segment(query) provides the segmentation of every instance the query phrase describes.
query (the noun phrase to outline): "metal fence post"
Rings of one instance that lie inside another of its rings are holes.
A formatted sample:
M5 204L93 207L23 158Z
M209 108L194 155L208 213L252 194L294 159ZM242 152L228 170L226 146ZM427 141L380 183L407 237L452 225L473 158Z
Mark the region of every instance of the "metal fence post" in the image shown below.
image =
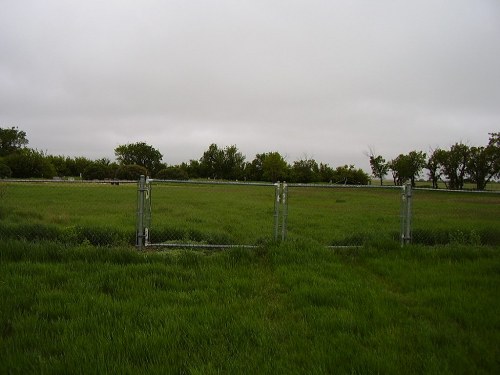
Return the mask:
M279 181L275 183L275 189L274 210L274 241L278 241L279 224L279 220L280 200L280 189L281 185Z
M402 203L401 226L401 246L411 243L412 237L412 231L411 233L412 225L412 187L410 182L408 182L403 186Z
M285 241L287 233L287 228L288 206L288 187L285 181L282 186L282 236L281 241Z
M139 250L143 250L142 249L145 243L144 222L144 209L146 186L146 180L144 175L141 175L138 182L137 216L136 231L136 245Z

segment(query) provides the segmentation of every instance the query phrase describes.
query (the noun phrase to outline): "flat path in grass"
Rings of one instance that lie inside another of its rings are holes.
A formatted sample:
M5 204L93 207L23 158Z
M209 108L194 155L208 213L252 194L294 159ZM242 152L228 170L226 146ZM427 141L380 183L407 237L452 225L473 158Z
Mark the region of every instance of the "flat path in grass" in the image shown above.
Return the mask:
M85 246L71 247L50 243L5 241L0 252L0 373L134 373L139 372L192 374L239 373L296 374L303 373L466 374L475 373L494 374L500 371L500 302L498 291L500 283L500 253L498 248L453 246L381 249L365 248L333 251L307 243L294 243L251 250L239 249L213 253L186 251L140 254L132 250Z

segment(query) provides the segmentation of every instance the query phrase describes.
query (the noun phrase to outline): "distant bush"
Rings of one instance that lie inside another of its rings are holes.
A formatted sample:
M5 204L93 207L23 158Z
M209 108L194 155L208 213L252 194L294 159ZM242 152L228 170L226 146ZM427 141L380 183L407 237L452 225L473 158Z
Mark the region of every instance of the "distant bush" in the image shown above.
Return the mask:
M102 180L109 177L108 171L108 167L105 165L95 163L97 164L92 164L86 167L83 172L81 177L85 180Z
M12 172L11 168L7 165L3 163L0 162L0 178L9 178L12 176Z
M10 168L12 177L19 178L51 178L56 176L56 169L52 164L45 156L42 152L35 150L26 148L18 152L7 155L4 159L4 163Z
M146 176L148 173L147 169L145 167L137 165L124 165L119 168L116 172L116 177L117 179L126 180L137 180L142 175Z
M173 167L168 167L159 171L156 175L156 178L160 179L173 180L188 180L189 178L188 174L186 171L179 167L171 166Z

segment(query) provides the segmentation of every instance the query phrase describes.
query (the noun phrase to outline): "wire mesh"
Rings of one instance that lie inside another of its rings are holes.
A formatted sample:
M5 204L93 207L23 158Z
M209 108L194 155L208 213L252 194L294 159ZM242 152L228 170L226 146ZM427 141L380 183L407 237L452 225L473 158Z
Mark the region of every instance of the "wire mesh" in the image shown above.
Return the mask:
M272 184L228 183L204 181L184 181L150 180L151 221L148 230L148 239L147 246L182 247L212 247L255 246L273 238L275 225L276 206L274 202L276 186Z
M356 187L333 185L290 185L259 184L201 182L163 182L151 180L151 189L144 199L144 234L148 244L180 244L184 247L211 247L256 246L271 240L313 239L326 246L359 246L371 241L388 240L400 242L402 230L403 207L401 187ZM137 182L131 183L108 181L103 182L17 181L0 180L0 240L13 239L32 241L57 241L73 244L88 244L101 246L132 245L137 243ZM412 243L430 245L456 243L500 246L500 194L496 192L476 192L421 189L413 189L410 235Z
M288 188L287 219L287 239L308 238L313 239L326 246L359 246L373 240L385 239L398 240L400 233L400 220L401 188L382 188L367 186L321 185L289 184Z
M469 245L500 245L500 192L492 192L452 191L446 190L414 189L412 235L412 242L418 244L434 245L451 243Z

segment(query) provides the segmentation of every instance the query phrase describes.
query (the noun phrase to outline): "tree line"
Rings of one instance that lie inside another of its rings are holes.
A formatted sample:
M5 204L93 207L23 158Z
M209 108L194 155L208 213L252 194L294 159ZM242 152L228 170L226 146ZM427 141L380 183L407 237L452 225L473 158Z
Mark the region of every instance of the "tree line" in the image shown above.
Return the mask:
M409 180L413 186L424 170L427 170L427 179L436 190L440 182L444 184L447 189L462 190L466 182L475 184L476 190L485 190L488 183L493 180L500 178L500 132L489 133L488 145L482 146L470 146L461 142L453 144L449 149L439 148L433 149L428 155L421 151L412 151L407 154L401 154L395 158L388 161L382 156L370 151L369 158L373 176L379 179L381 186L386 176L391 173L394 185L400 185Z
M163 156L161 152L145 142L140 142L121 145L113 149L117 160L113 161L107 158L92 160L85 157L77 157L55 156L27 147L29 143L25 132L15 127L0 129L0 177L29 178L78 177L89 180L100 179L136 179L142 174L161 179L215 179L228 180L308 183L319 182L352 185L365 185L371 182L370 176L361 169L351 165L345 165L334 168L327 164L305 157L290 164L283 155L276 151L257 154L252 161L248 161L235 145L222 147L212 143L199 159L195 159L176 165L168 165L162 162ZM428 178L434 188L438 188L438 183L442 182L450 189L463 189L465 182L474 182L478 190L484 190L488 182L500 176L500 133L491 133L488 144L482 147L471 147L461 143L454 144L449 150L439 148L431 151L429 155L421 151L412 151L407 154L402 154L389 161L371 151L368 155L373 177L379 180L382 186L387 175L392 174L393 183L398 186L409 180L413 185L426 169L428 172Z

